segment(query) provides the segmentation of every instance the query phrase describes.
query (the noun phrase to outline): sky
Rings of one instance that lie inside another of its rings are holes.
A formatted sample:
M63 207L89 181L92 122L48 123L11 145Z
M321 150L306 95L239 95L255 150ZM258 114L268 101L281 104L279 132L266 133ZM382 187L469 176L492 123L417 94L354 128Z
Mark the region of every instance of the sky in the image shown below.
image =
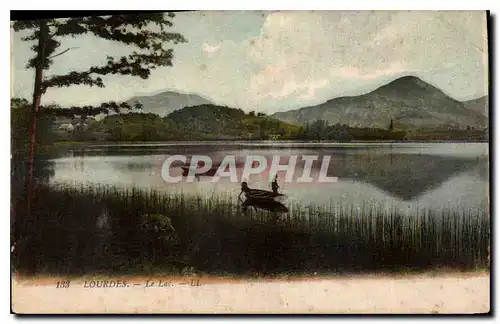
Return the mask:
M44 104L78 105L95 104L105 101L122 101L137 95L145 95L167 90L198 94L218 104L249 110L270 113L314 105L339 96L357 95L368 92L401 76L413 75L438 87L456 100L470 100L487 94L488 53L487 42L486 13L481 11L267 11L202 11L176 13L171 31L181 33L189 42L181 44L166 43L166 48L174 48L173 67L156 68L147 80L126 76L104 76L105 88L75 86L48 90L42 100ZM61 39L60 51L70 47L76 47L55 59L47 75L65 74L73 70L86 70L89 66L105 64L107 55L121 56L131 52L133 48L87 35L81 37ZM30 48L32 43L20 41L24 33L12 31L12 92L14 96L32 98L34 70L25 68L28 59L34 55Z

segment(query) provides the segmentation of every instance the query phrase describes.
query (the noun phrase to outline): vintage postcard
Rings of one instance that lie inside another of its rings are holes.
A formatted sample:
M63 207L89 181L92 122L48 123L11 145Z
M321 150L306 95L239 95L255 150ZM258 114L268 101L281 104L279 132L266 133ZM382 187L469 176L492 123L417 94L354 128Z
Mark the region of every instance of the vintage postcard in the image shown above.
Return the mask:
M102 16L36 16L13 14L11 22L12 91L11 104L11 310L17 314L326 314L484 314L490 312L490 257L491 227L489 155L489 98L488 11L181 11L177 12L112 13Z

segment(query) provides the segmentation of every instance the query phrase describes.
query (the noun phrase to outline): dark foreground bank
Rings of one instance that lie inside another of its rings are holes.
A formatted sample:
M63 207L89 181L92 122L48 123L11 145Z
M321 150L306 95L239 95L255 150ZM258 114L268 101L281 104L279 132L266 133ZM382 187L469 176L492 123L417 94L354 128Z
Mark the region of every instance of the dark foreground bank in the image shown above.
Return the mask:
M25 203L14 204L14 213L12 266L17 273L30 275L145 274L195 274L254 276L269 276L280 275L423 271L439 268L462 270L487 269L489 265L490 214L483 210L458 209L436 212L424 209L415 215L402 215L396 209L389 211L365 203L360 211L354 206L292 206L293 212L278 214L262 210L249 208L245 212L228 197L204 197L135 190L124 191L109 187L52 188L42 186L37 189L32 204L32 212L29 216Z

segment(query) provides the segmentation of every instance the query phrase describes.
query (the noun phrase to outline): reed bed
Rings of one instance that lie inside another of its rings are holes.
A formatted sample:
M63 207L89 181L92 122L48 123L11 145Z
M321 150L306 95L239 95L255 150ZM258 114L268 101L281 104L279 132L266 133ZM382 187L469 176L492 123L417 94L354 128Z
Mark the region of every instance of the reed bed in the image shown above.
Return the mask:
M137 274L174 274L197 273L221 275L264 276L290 274L319 274L420 271L442 268L460 270L485 269L489 267L490 224L489 211L480 209L450 208L442 211L422 210L408 215L394 208L389 209L373 204L302 205L295 203L289 204L290 213L275 214L266 211L249 209L244 213L233 197L226 195L189 195L181 193L167 193L154 190L122 189L106 186L82 187L39 187L34 198L32 215L28 216L22 206L15 211L16 250L13 254L13 264L16 270L25 273L63 275L132 273Z

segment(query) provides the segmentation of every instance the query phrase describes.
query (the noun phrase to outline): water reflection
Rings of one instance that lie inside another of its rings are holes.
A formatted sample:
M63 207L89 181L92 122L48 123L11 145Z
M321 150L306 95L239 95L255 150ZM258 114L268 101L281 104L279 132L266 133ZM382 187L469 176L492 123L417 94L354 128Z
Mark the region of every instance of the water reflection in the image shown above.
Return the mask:
M249 198L243 202L241 206L243 211L247 211L249 208L260 209L268 211L275 214L282 213L286 213L290 210L285 206L281 202L273 200L261 200Z
M174 154L197 155L209 155L216 164L229 154L235 155L238 161L244 160L247 155L265 155L270 164L273 155L282 155L281 164L285 164L291 155L299 155L298 163L293 176L295 180L303 174L304 162L300 160L301 155L318 155L318 161L313 164L311 176L316 179L320 170L322 157L326 155L331 156L328 176L339 177L336 183L279 183L288 200L306 205L311 203L324 204L354 202L375 202L410 210L420 207L439 209L452 205L475 208L488 208L488 144L386 144L314 145L284 145L280 148L253 143L245 146L241 144L211 145L177 145L96 147L78 151L53 159L55 172L51 179L52 183L93 184L107 184L126 188L133 187L180 191L187 193L206 194L226 194L236 197L239 192L239 183L231 183L226 177L214 184L205 179L192 183L166 183L161 176L162 165L167 157ZM252 188L269 189L271 176L269 164L264 172L246 179ZM179 165L172 168L172 176L183 175ZM236 171L241 182L242 167ZM285 177L282 171L278 176L282 181Z

